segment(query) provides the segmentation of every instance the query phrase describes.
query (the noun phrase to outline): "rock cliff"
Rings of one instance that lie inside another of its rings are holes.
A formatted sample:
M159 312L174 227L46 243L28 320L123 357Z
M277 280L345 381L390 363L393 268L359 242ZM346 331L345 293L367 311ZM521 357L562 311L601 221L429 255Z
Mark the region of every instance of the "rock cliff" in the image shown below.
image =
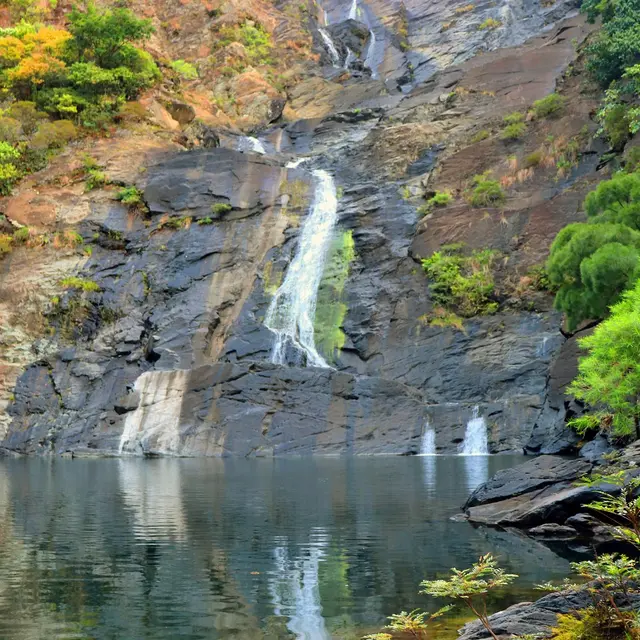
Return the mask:
M135 184L142 192L146 212L134 211L113 199L113 186L89 194L68 176L80 149L67 149L43 174L35 174L2 206L10 221L52 229L73 227L92 248L89 257L72 250L17 250L0 262L1 384L4 400L0 449L24 453L129 453L155 455L266 455L322 453L418 453L426 426L435 430L437 452L457 452L473 415L485 419L491 452L531 450L553 453L570 450L573 441L561 430L569 405L561 391L576 350L566 344L549 295L527 289L527 273L544 261L550 242L561 227L580 218L583 196L600 177L598 143L590 116L599 97L580 75L578 48L590 31L572 2L504 1L469 10L464 2L359 2L354 20L345 6L327 2L305 21L320 62L310 59L276 112L250 111L263 126L257 134L267 154L238 150L238 130L210 120L201 131L174 109L173 134L128 128L91 148L113 184ZM294 256L313 197L312 168L329 171L337 185L339 219L318 296L316 333L331 369L270 364L274 335L263 323L271 300ZM430 325L423 320L433 307L419 261L446 243L499 251L498 314L466 320L464 330ZM570 106L559 117L529 123L526 137L511 143L501 138L502 117L558 89ZM490 171L504 184L507 196L503 207L472 208L463 196L474 175ZM415 211L425 195L445 189L460 195L452 205L421 218ZM317 33L324 24L339 53L351 52L358 60L336 67ZM60 290L59 281L70 273L97 284L96 291ZM532 170L524 160L542 148L554 160ZM575 152L569 170L558 173L555 160L570 145ZM345 260L345 237L354 251ZM294 168L291 160L309 158Z

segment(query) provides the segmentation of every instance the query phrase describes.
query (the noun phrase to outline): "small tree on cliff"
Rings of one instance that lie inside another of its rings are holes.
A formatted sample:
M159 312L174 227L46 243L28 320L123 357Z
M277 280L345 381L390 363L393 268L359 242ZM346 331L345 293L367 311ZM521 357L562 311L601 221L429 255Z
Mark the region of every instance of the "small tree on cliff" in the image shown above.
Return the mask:
M588 355L582 358L579 363L579 375L569 387L569 392L592 407L603 410L601 424L609 427L615 436L634 436L640 439L640 280L633 289L625 294L620 302L612 307L610 317L599 325L591 336L579 340L580 346L588 351Z

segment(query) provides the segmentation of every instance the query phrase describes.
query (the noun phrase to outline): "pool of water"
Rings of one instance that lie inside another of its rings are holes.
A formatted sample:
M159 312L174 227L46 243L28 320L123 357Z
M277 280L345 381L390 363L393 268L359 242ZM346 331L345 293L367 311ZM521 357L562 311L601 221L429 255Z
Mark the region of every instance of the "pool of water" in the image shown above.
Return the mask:
M13 640L49 638L111 640L174 639L352 639L379 629L389 614L418 607L434 610L443 604L418 594L420 580L445 573L451 566L464 567L488 551L498 554L507 570L522 575L514 588L490 602L494 609L529 596L532 584L568 575L568 563L542 545L514 533L474 528L466 522L451 521L472 488L497 470L521 461L507 456L473 457L398 457L252 460L61 460L21 459L0 461L0 639Z

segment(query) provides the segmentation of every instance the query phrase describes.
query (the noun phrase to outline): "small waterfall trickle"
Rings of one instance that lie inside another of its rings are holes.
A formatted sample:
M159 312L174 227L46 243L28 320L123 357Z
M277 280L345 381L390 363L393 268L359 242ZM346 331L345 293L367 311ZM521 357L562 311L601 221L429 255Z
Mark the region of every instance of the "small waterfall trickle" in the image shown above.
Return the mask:
M238 151L247 151L257 153L262 155L266 154L266 150L262 142L258 139L254 137L248 136L243 136L239 138L237 148Z
M327 51L332 61L332 66L338 67L340 62L340 56L337 50L333 41L327 31L323 27L319 27L318 30L322 38L325 45Z
M347 56L346 56L343 68L347 71L356 59L355 55L351 49L347 47Z
M369 29L370 37L370 41L364 63L364 67L371 69L371 76L374 80L378 78L377 68L374 60L376 44L376 37L375 33L372 28Z
M358 10L357 4L358 0L352 0L352 2L348 16L348 19L356 20L357 18L357 8Z
M287 348L290 345L305 356L307 366L328 368L328 364L316 349L314 335L314 323L318 290L323 273L326 256L329 249L334 228L338 220L336 187L332 176L323 170L314 170L315 188L313 201L310 212L304 220L296 253L288 269L283 282L276 292L267 311L264 324L276 334L271 357L272 362L278 364L286 364Z
M421 440L420 454L418 455L425 456L432 456L436 455L435 430L429 426L428 421L425 425Z
M479 407L475 406L473 410L472 417L467 423L465 435L460 453L467 456L482 455L489 455L487 428L485 419L479 415Z

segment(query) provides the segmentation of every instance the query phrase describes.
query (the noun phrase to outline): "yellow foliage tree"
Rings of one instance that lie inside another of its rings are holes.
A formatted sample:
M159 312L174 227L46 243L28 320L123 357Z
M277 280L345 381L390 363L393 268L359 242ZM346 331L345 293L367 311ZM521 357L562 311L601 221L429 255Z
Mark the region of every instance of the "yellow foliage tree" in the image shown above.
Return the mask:
M16 65L26 55L26 48L24 43L19 39L13 36L0 37L0 68L10 68Z

